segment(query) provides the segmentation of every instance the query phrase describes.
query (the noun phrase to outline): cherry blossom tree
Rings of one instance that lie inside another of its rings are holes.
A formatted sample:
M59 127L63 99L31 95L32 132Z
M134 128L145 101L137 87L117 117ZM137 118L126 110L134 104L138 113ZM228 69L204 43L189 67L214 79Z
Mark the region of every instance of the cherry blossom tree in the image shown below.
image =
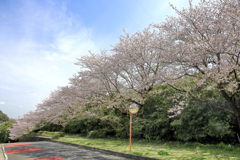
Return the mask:
M126 32L125 35L120 37L120 42L112 47L111 54L107 54L107 51L101 51L101 54L94 54L90 52L90 56L81 57L76 64L80 66L84 71L79 72L77 76L73 81L77 82L76 78L80 80L87 77L92 80L100 82L98 86L94 90L98 89L97 93L101 93L103 95L117 95L113 101L116 105L119 102L126 101L126 103L134 102L142 106L152 88L161 82L159 76L166 72L167 68L166 69L167 64L161 62L162 56L167 53L159 47L165 45L161 41L162 35L161 37L153 31L148 27L141 32L139 31L130 37ZM105 88L101 88L101 92L99 92L99 86L104 87ZM93 92L92 87L88 88L92 90Z
M236 116L240 130L240 65L239 61L240 51L239 43L240 39L240 2L237 0L201 0L200 5L193 6L191 0L189 2L189 8L180 10L172 5L172 8L178 13L178 17L168 17L165 22L158 24L153 24L141 31L139 31L132 35L126 33L119 38L119 43L113 45L111 51L102 50L100 54L95 54L91 52L89 56L81 57L77 59L76 65L80 66L80 71L70 78L70 86L60 87L41 103L37 105L37 110L24 116L24 118L18 120L11 130L11 137L16 138L32 129L37 122L44 121L51 123L64 125L68 120L72 118L78 113L85 115L93 115L97 113L98 109L102 105L115 108L123 114L127 112L124 104L129 104L133 102L138 104L143 105L149 95L154 93L154 87L161 84L166 84L185 94L201 101L207 102L207 99L203 99L200 94L196 94L196 91L207 90L218 90L229 105L228 106L214 106ZM170 111L180 114L179 110L184 108L184 99L180 96L181 102ZM31 116L39 116L30 123ZM22 125L23 129L18 134L17 131ZM90 110L88 106L93 106Z
M118 44L114 45L112 50L115 54L111 57L112 64L114 64L118 69L120 80L122 80L125 88L129 91L133 93L129 95L129 92L125 92L127 95L124 95L124 97L130 97L130 101L132 101L141 105L143 104L150 92L154 87L156 85L162 82L160 76L164 74L167 69L165 64L161 62L163 55L167 53L162 49L164 45L161 40L162 36L157 35L154 29L152 32L150 26L141 32L139 31L134 34L130 36L129 34L125 33L125 35L120 37L119 40L120 42ZM133 97L129 96L130 95L133 95Z
M17 119L15 124L13 124L13 127L8 130L10 131L9 138L13 140L21 138L22 136L28 133L35 128L37 123L39 123L41 121L41 117L39 117L38 112L35 112L31 111L26 114L25 114L23 118L21 118Z
M117 72L113 72L113 67L114 67L110 61L111 56L106 54L106 51L101 51L101 54L94 54L90 52L90 56L85 56L78 59L77 65L81 66L81 71L74 75L74 77L70 78L70 84L75 87L77 88L78 92L81 92L85 100L85 105L89 105L87 104L94 105L96 108L100 105L104 105L109 107L113 107L118 110L124 113L125 112L126 114L126 110L120 105L121 101L119 98L116 98L116 94L119 94L123 88L122 82L120 81L119 80L119 75Z
M80 100L80 99L77 92L76 91L73 87L66 86L64 87L58 87L58 90L53 91L50 95L49 98L47 98L41 103L36 106L37 108L38 116L40 116L43 121L54 124L63 125L69 120L73 118L78 111L79 105L77 105L77 101Z
M73 118L77 115L79 114L81 108L85 106L85 101L87 100L82 99L81 95L75 87L70 86L66 86L64 87L58 87L58 89L52 92L49 97L42 101L42 103L41 103L36 106L37 108L34 112L32 111L24 115L24 117L17 120L16 122L10 130L10 138L12 139L16 139L20 138L24 135L35 129L38 124L38 127L44 127L45 124L50 123L64 126L67 123ZM83 113L85 116L89 116L93 113L86 111Z
M208 90L215 89L219 90L229 105L228 109L220 106L215 106L233 114L237 117L238 124L240 130L240 79L239 75L240 67L239 59L240 53L240 48L239 44L240 36L240 2L236 0L227 0L207 1L203 0L196 6L192 5L190 0L188 9L179 10L173 6L171 7L178 13L179 17L169 17L163 24L155 24L154 27L159 29L165 36L166 40L172 43L172 47L168 48L170 54L165 58L181 70L178 75L179 76L174 78L168 77L169 86L170 85L175 88L189 94L197 99L202 100L200 97L191 93L192 90L197 87L201 87ZM184 77L188 76L198 82L196 86L190 86L190 85L183 87L180 82ZM170 84L170 82L174 82L178 79L178 83Z

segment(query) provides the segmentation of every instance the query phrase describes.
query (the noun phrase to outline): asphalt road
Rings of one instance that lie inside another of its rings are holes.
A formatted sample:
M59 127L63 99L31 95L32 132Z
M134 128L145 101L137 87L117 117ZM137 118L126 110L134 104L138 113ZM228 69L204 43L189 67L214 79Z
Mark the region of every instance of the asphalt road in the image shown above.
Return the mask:
M7 153L8 159L9 160L25 160L29 159L34 160L37 158L36 160L65 160L63 159L70 160L131 160L126 158L109 155L84 149L77 147L50 142L29 142L23 143L25 142L21 143L9 143L12 144L24 144L28 143L30 145L21 146L17 146L7 147L9 144L4 144L6 153ZM33 152L34 148L39 151L34 152L22 153L22 152L30 150L31 147ZM21 153L17 153L17 152L21 152Z

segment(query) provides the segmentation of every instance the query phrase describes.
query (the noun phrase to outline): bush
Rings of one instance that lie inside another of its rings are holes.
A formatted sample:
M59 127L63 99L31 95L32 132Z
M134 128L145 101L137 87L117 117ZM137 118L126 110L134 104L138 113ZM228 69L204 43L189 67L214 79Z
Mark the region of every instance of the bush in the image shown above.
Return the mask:
M0 110L0 122L2 122L9 121L9 117Z
M88 138L97 138L98 134L98 131L90 131L88 134Z
M152 95L148 97L143 106L140 107L139 113L143 113L141 114L143 115L137 114L133 116L132 131L132 137L135 138L146 139L150 141L153 140L168 140L172 139L172 130L170 124L169 112L167 111L171 108L168 106L173 106L173 102L171 96L175 94L175 91L170 88L166 86L161 86L156 90L160 90L163 91L159 94L152 94Z
M168 155L170 154L166 151L160 150L158 153L158 155Z
M103 138L106 137L106 131L101 131L100 134L99 138Z
M87 137L90 138L102 138L106 137L106 131L97 130L93 130L89 132Z
M233 127L235 122L234 118L228 114L207 104L199 102L195 100L190 99L188 103L188 107L186 107L178 117L173 118L173 122L171 122L171 126L174 128L175 132L174 131L174 136L177 140L186 141L210 142L217 142L221 141L232 142L235 136L236 135ZM212 97L216 97L216 98L220 104L220 101L222 106L226 105L224 100L221 102L216 96L212 95Z
M63 126L49 123L46 123L48 124L44 124L46 125L40 129L44 131L49 131L53 132L56 131L54 132L58 131L62 131L63 130Z
M36 136L37 133L32 131L29 132L21 137L20 136L19 140L23 139L27 137L32 137Z
M53 136L52 134L52 139L59 139L60 135L61 134L54 134Z
M229 144L224 148L229 151L233 151L235 149L234 146L233 146L230 144Z
M56 132L59 133L60 137L64 137L65 135L65 133L63 132Z
M93 130L97 130L101 128L103 126L99 125L100 120L99 119L95 119L91 117L87 117L89 118L81 119L80 120L76 118L71 120L63 129L64 132L67 133L78 133L86 135L88 135L89 132Z
M14 123L16 122L13 120L9 120L11 121L7 121L1 124L0 127L0 143L5 143L9 141L12 141L8 138L9 134L9 130L12 126L13 122Z
M45 131L38 131L38 133L37 131L38 135L44 136L48 136L51 132Z
M42 135L44 131L39 131L38 134L41 135Z

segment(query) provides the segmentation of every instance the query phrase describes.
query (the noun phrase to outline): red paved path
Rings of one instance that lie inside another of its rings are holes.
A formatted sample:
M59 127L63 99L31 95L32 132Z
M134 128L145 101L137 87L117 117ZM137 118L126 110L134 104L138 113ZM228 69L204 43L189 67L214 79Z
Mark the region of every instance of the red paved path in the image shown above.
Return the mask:
M10 147L24 146L27 146L32 144L26 143L22 144L4 144L4 146L5 148Z
M25 149L20 149L6 150L6 153L9 154L14 154L25 153L34 152L45 151L43 149L39 148L23 148Z

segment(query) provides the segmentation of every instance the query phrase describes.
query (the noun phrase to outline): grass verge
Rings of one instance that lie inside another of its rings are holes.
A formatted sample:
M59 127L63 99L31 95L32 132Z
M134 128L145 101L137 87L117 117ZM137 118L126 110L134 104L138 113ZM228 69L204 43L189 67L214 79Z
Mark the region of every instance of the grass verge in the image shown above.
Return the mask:
M167 142L157 141L151 142L144 140L132 140L132 154L135 154L150 157L159 158L167 160L205 160L203 159L210 160L216 160L220 159L229 160L240 160L240 145L235 146L231 145L227 145L223 143L215 144L203 144L195 142L196 143L185 142L187 143L177 142ZM65 135L65 137L61 137L56 141L61 141L84 145L105 149L112 150L120 152L129 153L129 142L128 140L108 138L100 138L92 139L75 135Z

